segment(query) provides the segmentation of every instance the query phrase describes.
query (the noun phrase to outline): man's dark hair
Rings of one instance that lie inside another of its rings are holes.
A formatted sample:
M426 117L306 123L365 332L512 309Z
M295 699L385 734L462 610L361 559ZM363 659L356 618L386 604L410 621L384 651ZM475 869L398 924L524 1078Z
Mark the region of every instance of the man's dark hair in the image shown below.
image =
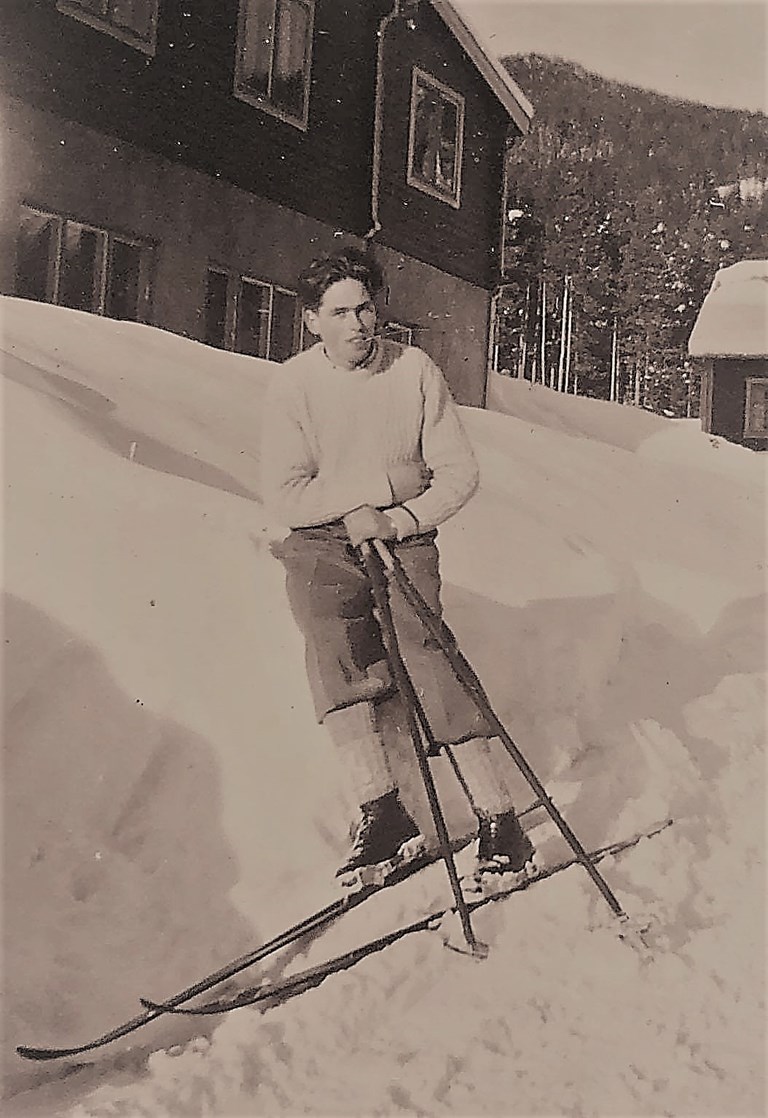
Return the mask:
M375 296L383 287L383 278L381 270L371 255L349 245L315 258L300 275L297 282L298 293L304 307L310 310L317 310L327 289L339 280L350 279L360 281L371 296Z

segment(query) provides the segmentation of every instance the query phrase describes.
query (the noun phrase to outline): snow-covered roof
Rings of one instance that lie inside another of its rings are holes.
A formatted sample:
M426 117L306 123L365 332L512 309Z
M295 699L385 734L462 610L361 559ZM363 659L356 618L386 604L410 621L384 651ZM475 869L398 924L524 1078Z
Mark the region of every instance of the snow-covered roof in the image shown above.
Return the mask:
M738 356L751 357L768 356L768 260L746 260L719 270L703 303L689 340L688 349L691 356Z
M465 14L450 0L431 0L432 7L436 10L515 123L525 135L528 131L535 110L521 89L495 55L489 45L483 41L483 36L470 22Z

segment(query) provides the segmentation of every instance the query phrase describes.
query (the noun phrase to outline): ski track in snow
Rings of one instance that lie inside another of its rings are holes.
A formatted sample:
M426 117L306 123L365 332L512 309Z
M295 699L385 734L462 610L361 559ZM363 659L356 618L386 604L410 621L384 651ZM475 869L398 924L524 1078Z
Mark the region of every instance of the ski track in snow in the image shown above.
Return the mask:
M502 718L586 847L596 848L672 817L675 825L600 866L630 916L650 923L650 956L622 943L610 911L578 867L475 913L476 932L492 949L483 964L446 950L434 932L415 934L281 1006L204 1019L165 1018L77 1064L29 1064L15 1056L14 1044L76 1044L137 1013L139 995L163 999L333 898L333 875L351 813L333 753L312 715L299 637L289 615L258 492L258 409L273 366L144 327L4 298L5 608L4 1114L21 1116L452 1115L759 1115L765 1113L765 651L766 457L709 437L693 424L493 377L488 411L462 410L483 470L479 495L441 531L446 615ZM313 941L269 962L272 976L309 966L418 918L449 895L439 866L363 905ZM441 759L434 769L453 833L466 832L471 822ZM406 756L399 763L406 799L426 826L425 804ZM533 832L546 861L563 858L565 846L546 823ZM507 756L501 758L522 807L532 798Z

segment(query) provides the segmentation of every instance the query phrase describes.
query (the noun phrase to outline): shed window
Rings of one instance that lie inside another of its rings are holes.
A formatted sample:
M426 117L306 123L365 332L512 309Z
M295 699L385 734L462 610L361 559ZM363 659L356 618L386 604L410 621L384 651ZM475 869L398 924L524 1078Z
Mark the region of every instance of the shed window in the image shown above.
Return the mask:
M745 436L768 438L768 378L749 377L746 381Z
M241 0L240 9L235 76L235 94L240 98L303 129L307 128L314 11L314 0Z
M57 0L58 10L149 54L155 53L158 6L159 0Z
M105 315L112 318L145 321L148 301L152 251L147 245L133 238L69 218L24 206L21 215L17 245L15 291L17 296Z
M464 123L464 98L425 72L414 67L412 78L407 181L410 185L458 208L460 204L462 155Z
M296 352L300 345L298 299L294 292L250 276L243 276L215 268L209 268L207 273L204 315L204 341L211 346L281 362Z

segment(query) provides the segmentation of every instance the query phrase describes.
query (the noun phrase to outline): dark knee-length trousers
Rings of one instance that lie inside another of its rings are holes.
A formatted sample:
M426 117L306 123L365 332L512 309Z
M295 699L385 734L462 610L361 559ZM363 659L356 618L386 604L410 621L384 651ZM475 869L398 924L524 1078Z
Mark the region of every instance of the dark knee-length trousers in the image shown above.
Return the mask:
M395 692L379 625L375 618L372 590L359 550L350 545L343 524L339 523L293 530L285 540L272 545L272 550L285 566L287 594L292 613L305 641L307 673L318 721L322 722L327 713L363 701L377 701ZM491 736L491 730L455 677L441 650L425 629L396 586L389 587L392 613L403 658L426 711L434 736L439 743L453 744L474 738ZM413 584L434 612L441 614L441 578L435 530L389 544Z

